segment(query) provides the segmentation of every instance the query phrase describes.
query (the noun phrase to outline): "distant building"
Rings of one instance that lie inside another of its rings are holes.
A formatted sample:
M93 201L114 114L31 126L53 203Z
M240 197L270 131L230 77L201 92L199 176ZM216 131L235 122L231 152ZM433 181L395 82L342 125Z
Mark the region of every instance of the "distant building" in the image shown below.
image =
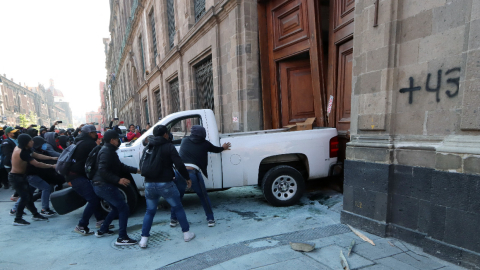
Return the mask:
M103 131L104 124L104 119L102 115L102 111L100 106L97 112L93 111L89 112L86 113L86 123L96 123L95 126L97 130L102 131Z
M66 128L71 122L71 111L68 103L62 100L63 94L58 90L51 87L47 89L41 84L35 87L30 87L20 83L15 83L13 79L9 79L4 75L0 75L2 83L0 86L0 126L8 125L12 126L21 125L19 115L25 115L29 117L36 114L36 124L48 126L59 119L65 122L58 127ZM54 102L56 98L59 102Z

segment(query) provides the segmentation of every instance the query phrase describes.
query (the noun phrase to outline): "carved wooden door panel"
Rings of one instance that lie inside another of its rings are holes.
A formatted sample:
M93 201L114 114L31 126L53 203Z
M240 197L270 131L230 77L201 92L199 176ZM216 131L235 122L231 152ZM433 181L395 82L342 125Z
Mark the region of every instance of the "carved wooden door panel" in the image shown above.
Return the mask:
M316 117L317 126L324 126L325 121L324 114L324 101L325 89L321 75L323 68L319 63L317 29L315 10L316 0L270 0L259 3L259 30L262 78L262 92L263 90L265 128L278 128L288 124L298 122L309 117ZM291 82L296 81L301 84L301 90ZM299 58L306 58L300 61Z
M346 143L350 140L350 119L352 86L353 48L354 18L355 0L331 0L330 21L329 54L329 69L328 94L334 96L333 108L329 118L329 126L337 128L339 135L340 142L339 161L345 158Z
M299 60L283 61L279 63L280 77L282 124L284 126L304 121L310 117L315 117L315 107L313 97L313 92L311 71L309 59Z

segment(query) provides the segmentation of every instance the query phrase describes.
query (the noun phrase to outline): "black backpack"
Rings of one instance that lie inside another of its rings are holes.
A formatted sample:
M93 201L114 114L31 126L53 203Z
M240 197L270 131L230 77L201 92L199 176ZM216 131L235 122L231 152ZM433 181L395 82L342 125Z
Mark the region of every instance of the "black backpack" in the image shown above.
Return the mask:
M58 158L56 165L56 172L64 177L67 176L70 171L70 168L75 161L72 159L74 153L77 146L81 144L82 140L81 142L77 144L73 144L64 149L60 156Z
M85 163L85 171L86 175L89 180L92 180L97 170L97 166L98 154L102 146L97 146L90 152L88 157Z
M161 154L159 150L161 146L156 147L149 145L144 148L140 161L140 165L141 175L147 178L159 178L162 173L162 161Z

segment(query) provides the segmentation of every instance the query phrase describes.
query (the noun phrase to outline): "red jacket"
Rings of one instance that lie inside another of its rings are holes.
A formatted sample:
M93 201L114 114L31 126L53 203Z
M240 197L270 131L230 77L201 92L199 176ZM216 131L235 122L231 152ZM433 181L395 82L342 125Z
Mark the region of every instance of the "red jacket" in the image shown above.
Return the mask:
M130 132L128 133L127 134L127 139L128 141L132 141L134 138L138 138L142 136L141 135L138 131L137 133Z

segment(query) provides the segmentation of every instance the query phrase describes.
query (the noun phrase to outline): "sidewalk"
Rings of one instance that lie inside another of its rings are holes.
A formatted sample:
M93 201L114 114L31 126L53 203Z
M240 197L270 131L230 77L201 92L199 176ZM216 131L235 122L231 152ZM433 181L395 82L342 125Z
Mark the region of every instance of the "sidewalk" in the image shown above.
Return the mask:
M323 227L305 230L247 241L222 247L199 254L158 269L187 269L192 270L199 269L220 270L251 269L273 270L286 269L342 269L340 258L340 253L342 249L351 269L366 269L370 270L385 269L418 269L427 270L440 269L445 270L464 269L424 253L421 249L398 240L387 238L382 238L363 232L368 237L375 242L375 246L365 242L354 234L346 225L336 224ZM316 248L311 252L298 252L291 249L289 242L306 242L315 244ZM356 243L351 255L347 257L348 249L353 239Z

